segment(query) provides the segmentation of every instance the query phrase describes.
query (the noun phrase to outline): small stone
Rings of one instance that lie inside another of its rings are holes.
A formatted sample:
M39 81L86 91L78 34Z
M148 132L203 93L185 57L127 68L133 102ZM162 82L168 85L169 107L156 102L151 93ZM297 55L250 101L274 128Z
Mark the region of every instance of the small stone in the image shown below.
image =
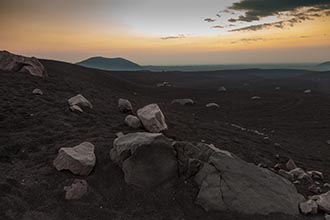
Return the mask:
M317 200L316 201L317 205L318 203L319 209L320 209L329 214L330 214L330 191L327 191L329 192L319 195Z
M309 89L307 90L305 90L304 92L305 94L309 94L313 91Z
M137 128L141 127L141 123L139 119L140 118L136 118L138 117L131 115L127 115L124 121L124 122L126 125L132 128Z
M328 183L326 183L322 186L329 188L330 190L330 184Z
M274 168L277 170L281 170L279 169L285 170L285 166L283 164L279 163L278 163L276 164L275 164Z
M118 107L121 112L125 113L132 112L133 109L131 104L129 100L120 98L118 101Z
M220 92L226 92L228 90L223 86L222 86L217 90Z
M309 186L308 189L308 190L314 194L320 193L321 191L320 187L316 187L318 186L315 184L313 184Z
M281 169L278 171L279 175L280 175L290 181L293 181L294 179L293 173L292 175L291 173L286 171L282 169Z
M313 200L308 200L308 201L300 203L299 206L301 212L306 215L309 214L317 214L318 207L317 203Z
M123 132L122 132L117 132L116 135L117 138L125 135L124 134Z
M209 108L214 107L219 108L220 106L218 104L214 103L209 103L205 105L207 106L205 107Z
M262 98L258 96L254 96L250 98L253 100L260 100Z
M326 144L330 145L330 140L328 140L327 139Z
M69 106L73 106L76 105L80 107L81 108L87 107L91 109L93 108L92 104L83 96L80 94L79 94L75 96L70 98L68 101Z
M86 181L84 180L79 179L75 179L71 186L65 186L64 189L66 191L65 198L67 200L77 200L83 197L88 191L88 185Z
M330 220L330 215L329 214L325 214L324 216L325 220Z
M43 94L42 90L36 88L36 89L33 90L32 93L38 95L43 95Z

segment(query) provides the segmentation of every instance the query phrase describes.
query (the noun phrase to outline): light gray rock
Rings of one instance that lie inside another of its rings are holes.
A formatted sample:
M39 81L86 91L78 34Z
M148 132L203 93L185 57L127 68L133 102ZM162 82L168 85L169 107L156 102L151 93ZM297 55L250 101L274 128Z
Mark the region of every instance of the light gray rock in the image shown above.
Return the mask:
M281 169L278 171L279 175L280 175L285 178L289 180L290 181L294 181L294 177L293 174L290 173L282 169Z
M146 130L150 132L157 133L166 130L168 127L165 121L165 118L162 112L157 104L150 104L138 110L137 113L138 117Z
M36 89L33 90L32 93L38 95L43 95L43 93L41 89L36 88Z
M319 195L316 201L316 202L318 205L319 209L320 209L329 214L330 214L330 191L326 192L328 193L324 193L320 195Z
M87 107L91 109L93 108L93 106L90 102L90 101L85 98L85 97L80 94L79 94L75 96L70 98L68 101L68 104L71 106L77 105L78 106L81 108Z
M260 100L262 98L258 96L254 96L250 98L253 100Z
M312 178L302 169L300 168L296 168L288 172L291 174L289 175L293 175L295 179L299 179L300 180L304 179L310 182L312 182Z
M183 99L176 99L172 100L171 104L179 104L184 106L189 105L193 105L195 104L193 100L191 99L185 98Z
M88 191L88 183L84 180L79 179L75 179L73 183L69 186L65 186L64 189L66 193L65 194L65 199L68 200L77 200L83 197Z
M214 103L209 103L205 105L207 106L205 107L209 108L214 107L219 108L220 106L218 104Z
M313 91L309 89L307 90L305 90L304 92L305 94L309 94Z
M219 150L214 150L209 157L208 162L204 164L203 168L198 172L195 178L196 182L201 188L196 199L196 203L201 205L205 210L212 211L235 211L248 214L261 214L265 215L277 212L291 215L295 215L299 213L298 207L299 203L303 201L303 196L297 193L295 186L287 180L272 172L266 169L258 167L255 165L244 161L229 152Z
M319 171L307 171L307 174L310 176L314 179L318 179L323 180L324 178L323 173Z
M217 90L220 92L226 92L228 90L223 86L222 86Z
M318 210L318 206L316 202L313 200L308 200L308 201L300 203L299 206L301 213L306 214L304 215L311 214L317 214Z
M38 59L34 57L31 57L31 58L13 54L8 52L9 51L0 51L0 70L8 71L13 72L19 72L28 73L34 76L42 77L46 77L47 76L47 72L44 66L40 63Z
M94 152L94 145L89 142L84 142L74 147L68 148L60 148L59 151L58 155L54 161L53 164L57 170L61 171L62 170L70 170L73 174L80 175L89 175L90 173L93 169L95 165L96 159Z
M133 110L132 105L129 100L120 98L118 101L118 107L120 111L125 113L132 112Z
M71 107L70 105L70 110L73 112L78 112L82 113L84 111L77 105L72 105Z
M325 214L324 216L325 220L330 220L330 215L329 214Z
M138 117L132 115L128 115L128 117L127 115L124 121L127 126L134 128L138 128L141 127L141 123L139 119L140 118L136 118Z
M172 145L172 141L160 133L155 133L139 132L137 133L131 133L120 137L114 140L113 147L110 152L111 160L122 168L126 183L130 184L138 188L147 189L153 188L166 183L174 179L178 176L178 172L177 161L175 151Z

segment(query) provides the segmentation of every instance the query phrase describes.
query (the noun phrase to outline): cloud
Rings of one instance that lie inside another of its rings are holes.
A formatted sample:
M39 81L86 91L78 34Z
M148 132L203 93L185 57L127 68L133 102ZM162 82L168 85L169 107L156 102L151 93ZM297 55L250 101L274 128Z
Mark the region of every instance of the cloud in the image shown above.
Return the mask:
M287 0L283 1L275 0L241 0L240 2L232 3L234 4L227 9L238 11L244 11L245 14L234 20L239 21L250 22L259 20L262 18L270 16L277 16L283 12L294 12L302 8L307 7L315 12L319 12L324 11L330 9L330 4L329 0Z
M175 36L169 36L161 37L162 40L166 40L181 39L186 37L186 36L182 34Z
M212 28L219 29L223 28L225 27L221 25L217 25L215 26L210 27Z
M207 18L205 19L204 20L204 21L209 22L215 22L217 20L215 19Z

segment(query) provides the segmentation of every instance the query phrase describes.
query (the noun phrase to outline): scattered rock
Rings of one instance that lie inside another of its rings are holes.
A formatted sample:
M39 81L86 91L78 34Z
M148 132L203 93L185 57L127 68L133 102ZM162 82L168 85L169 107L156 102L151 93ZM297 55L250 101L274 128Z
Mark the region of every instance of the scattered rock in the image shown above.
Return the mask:
M33 90L32 93L38 95L43 95L43 94L42 90L41 90L37 88Z
M168 127L165 121L165 118L162 112L157 104L150 104L138 110L137 113L138 117L141 121L146 130L151 131L149 132L157 133L167 129Z
M83 197L88 191L88 185L86 181L84 180L79 179L75 179L71 186L65 186L64 189L66 191L65 198L67 200L77 200Z
M311 177L302 169L300 168L296 168L288 172L290 173L290 174L294 176L295 179L299 179L300 180L305 179L310 182L312 182L312 181Z
M330 140L328 140L327 139L326 144L330 145Z
M175 99L170 103L173 104L179 104L184 106L189 105L193 105L195 104L193 100L191 99L186 98L184 99Z
M277 163L276 165L275 163L274 169L278 170L283 169L281 170L285 170L285 166L281 163Z
M254 96L250 98L253 100L260 100L262 98L258 96Z
M313 193L316 194L321 192L320 186L319 188L314 182L313 184L308 187L308 190Z
M127 115L129 116L126 116L125 121L124 119L125 124L129 126L130 127L134 128L138 128L141 127L141 123L139 119L135 116L131 115Z
M304 92L305 94L309 94L313 91L309 89L307 90L305 90Z
M330 184L328 183L326 183L322 186L329 188L330 190Z
M120 98L118 101L118 107L121 112L126 113L132 112L133 109L131 104L129 100Z
M81 112L82 114L83 110L77 105L72 105L74 106L70 106L70 110L73 112Z
M209 108L214 107L219 108L220 106L218 104L214 103L209 103L205 105L207 106L205 107Z
M330 214L330 191L329 191L326 193L322 194L317 197L316 203L318 204L319 208L320 209L329 214Z
M228 90L223 86L222 86L217 90L220 92L226 92Z
M91 109L93 108L92 104L83 96L80 94L79 94L75 96L70 98L68 101L68 104L71 106L77 105L78 106L81 108L87 107Z
M314 179L318 179L323 180L324 178L323 173L318 171L307 171L308 176L309 175Z
M137 133L131 133L120 137L114 140L113 147L110 152L110 156L112 161L120 166L124 173L126 183L130 184L139 188L147 189L156 187L160 185L168 182L178 176L178 172L177 161L175 151L172 145L172 141L160 133L155 133L139 132Z
M53 164L57 170L61 171L62 170L69 170L73 173L77 175L88 175L93 169L95 165L96 159L94 152L94 145L89 142L84 142L74 147L68 148L60 148L59 151L58 155L54 161Z
M117 138L125 135L124 134L123 132L122 132L117 132L116 135Z
M279 87L275 87L275 90L280 90L282 88Z
M0 70L8 71L13 72L17 72L28 73L34 76L42 77L46 77L47 73L45 67L41 64L37 58L33 57L30 58L10 53L7 51L0 51Z
M195 177L196 183L201 187L197 197L196 202L209 211L235 211L250 214L262 214L266 215L270 213L276 212L294 215L299 214L298 205L304 197L297 193L295 186L288 181L274 173L266 169L257 167L253 164L247 163L229 152L218 150L214 147L209 154L208 162L204 164L202 168Z
M297 167L295 163L292 159L289 159L287 163L286 164L287 171L288 170L290 171L297 168Z
M313 200L308 200L308 201L300 203L299 206L301 213L306 214L304 215L311 214L317 214L318 210L318 206L316 202Z
M159 83L155 86L159 87L170 87L173 85L171 83L164 81L166 82Z

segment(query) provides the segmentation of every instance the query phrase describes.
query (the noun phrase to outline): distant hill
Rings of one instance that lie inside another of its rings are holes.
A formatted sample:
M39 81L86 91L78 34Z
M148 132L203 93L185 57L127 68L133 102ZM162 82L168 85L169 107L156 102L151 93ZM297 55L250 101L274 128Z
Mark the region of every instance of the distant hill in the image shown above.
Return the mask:
M317 65L317 69L323 70L327 71L330 70L330 61L326 61L328 62L324 62L322 63Z
M105 70L124 71L135 71L142 70L143 68L137 64L128 60L121 58L114 58L96 57L92 57L77 63L79 65L92 68Z

